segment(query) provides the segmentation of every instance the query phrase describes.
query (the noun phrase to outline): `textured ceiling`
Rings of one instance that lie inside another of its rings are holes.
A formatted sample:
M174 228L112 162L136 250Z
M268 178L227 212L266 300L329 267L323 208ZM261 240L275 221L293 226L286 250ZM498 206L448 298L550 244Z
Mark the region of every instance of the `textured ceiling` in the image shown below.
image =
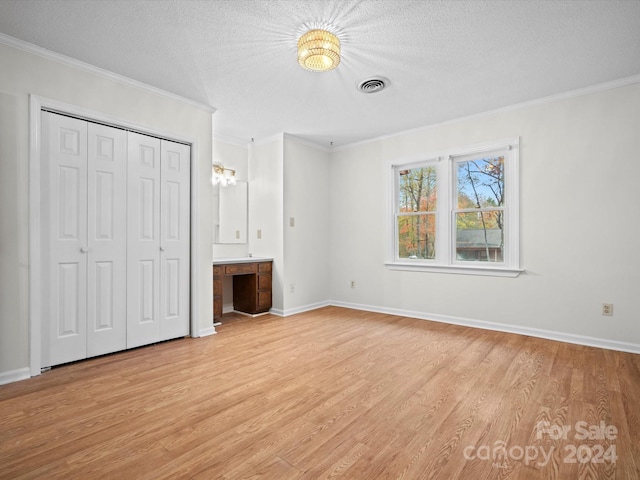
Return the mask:
M210 0L0 0L0 32L5 34L216 108L213 133L220 138L238 141L259 140L285 131L322 145L342 145L457 118L640 74L640 1L500 1L302 0ZM343 55L338 69L325 73L306 72L296 64L296 41L309 27L327 25L341 38ZM369 95L357 92L357 83L376 74L391 79L389 88Z

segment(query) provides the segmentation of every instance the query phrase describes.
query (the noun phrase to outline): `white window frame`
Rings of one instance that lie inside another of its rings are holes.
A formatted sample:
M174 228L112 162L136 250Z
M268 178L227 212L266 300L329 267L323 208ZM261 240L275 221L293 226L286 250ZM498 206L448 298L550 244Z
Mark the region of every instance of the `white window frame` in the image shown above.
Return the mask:
M524 271L520 268L519 235L520 212L519 207L519 137L514 138L450 149L445 151L417 157L399 159L389 162L388 210L387 214L389 229L388 251L386 265L389 269L400 270L492 276L515 277ZM504 154L504 180L505 184L504 203L504 237L503 262L464 261L456 259L456 225L455 218L457 203L457 163L461 161ZM435 259L411 259L398 257L398 232L399 170L436 165L438 198L436 212L436 252Z

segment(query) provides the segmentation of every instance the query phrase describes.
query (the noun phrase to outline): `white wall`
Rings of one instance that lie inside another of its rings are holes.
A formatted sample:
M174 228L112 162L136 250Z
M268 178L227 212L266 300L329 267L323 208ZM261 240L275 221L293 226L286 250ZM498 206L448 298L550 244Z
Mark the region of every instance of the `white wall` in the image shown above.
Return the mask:
M300 141L294 137L283 135L254 144L249 149L249 252L256 256L274 257L273 288L273 313L284 315L326 304L329 297L329 168L330 153ZM258 239L256 230L261 230L262 238ZM290 217L294 219L294 228L290 226ZM292 283L295 289L291 293Z
M213 163L221 164L227 168L236 169L236 177L237 181L248 181L249 176L248 171L248 147L234 144L219 139L213 138ZM248 243L242 244L217 244L213 243L213 257L243 257L249 254ZM213 227L215 230L218 220L218 192L220 188L234 188L232 187L226 187L214 186L212 190L212 215ZM231 288L224 288L225 298L231 293ZM215 231L213 234L212 244L215 240ZM224 303L228 303L226 299Z
M471 323L492 322L489 326L533 332L566 334L569 339L640 350L640 326L636 293L640 280L640 261L635 249L640 228L635 224L640 143L640 84L463 120L377 140L329 153L281 136L248 147L249 213L249 244L241 252L274 257L274 312L283 313L325 302L412 314L423 317ZM29 367L28 144L28 94L31 93L95 111L152 129L196 139L199 204L197 256L201 259L197 311L203 329L212 326L212 291L210 265L212 257L211 113L190 104L0 44L0 328L0 375ZM526 272L516 279L392 271L384 267L388 222L386 214L387 162L391 159L515 136L521 136L521 256ZM240 162L245 152L219 144L213 158L225 151ZM600 303L614 303L614 317L600 316ZM290 216L295 216L296 227L287 227ZM289 283L295 283L295 294L288 294ZM329 204L316 201L325 195Z
M333 154L331 164L331 298L335 303L389 311L408 312L421 316L465 323L491 322L508 326L507 330L568 334L568 339L640 351L640 328L637 290L640 283L640 256L636 253L640 229L636 223L640 172L640 83L623 87L477 117L423 129L346 148ZM521 265L527 272L516 278L504 278L430 273L389 271L384 265L389 222L386 212L388 161L396 158L517 136L521 137ZM602 317L600 311L602 302L614 303L614 317ZM356 289L350 289L349 280L356 280Z
M284 313L287 314L319 304L325 304L329 298L329 232L330 228L329 205L329 167L330 153L301 142L293 137L285 136L284 148ZM294 227L290 226L290 218L294 218ZM295 289L291 293L292 283Z
M249 251L252 255L270 257L274 258L273 265L272 286L273 310L277 313L282 313L284 308L283 289L284 260L283 219L283 194L284 190L283 177L284 162L283 157L283 136L279 136L275 139L268 139L263 143L252 144L249 149ZM257 235L257 230L261 230L261 239Z
M96 112L128 123L194 140L199 181L194 187L198 191L197 250L194 254L205 265L211 265L211 160L212 156L211 135L211 111L173 97L161 95L122 81L3 44L0 45L0 165L2 173L0 177L1 213L0 224L0 380L9 372L24 371L29 365L29 265L29 150L29 93ZM198 273L198 304L193 306L199 318L201 329L212 328L212 284L210 268L201 268Z
M27 136L27 100L11 93L4 93L4 88L0 85L0 378L2 373L27 368L29 364L28 333L29 329L28 314L28 214L27 189L28 181ZM0 65L2 61L2 50L0 50Z

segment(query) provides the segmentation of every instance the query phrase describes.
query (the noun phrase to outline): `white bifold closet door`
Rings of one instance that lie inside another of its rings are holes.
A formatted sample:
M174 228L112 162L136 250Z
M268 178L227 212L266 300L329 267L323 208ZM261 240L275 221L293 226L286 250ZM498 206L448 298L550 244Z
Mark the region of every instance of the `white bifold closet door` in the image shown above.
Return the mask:
M153 342L188 335L189 331L189 275L190 251L189 247L190 229L190 146L129 132L128 161L128 255L127 278L130 293L127 306L127 347L131 348Z
M126 192L122 186L126 184L126 131L46 112L42 112L42 187L41 195L43 263L45 273L43 307L43 365L53 365L120 350L126 348L126 216Z
M190 146L47 112L42 112L41 213L41 234L43 273L42 366L50 366L121 350L189 334L190 302Z

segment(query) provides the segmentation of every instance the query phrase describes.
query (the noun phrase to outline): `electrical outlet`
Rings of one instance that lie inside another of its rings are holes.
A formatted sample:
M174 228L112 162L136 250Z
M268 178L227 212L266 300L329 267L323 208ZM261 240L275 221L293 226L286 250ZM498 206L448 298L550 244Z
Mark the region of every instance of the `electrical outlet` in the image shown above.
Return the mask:
M294 217L290 217L289 222L290 227L295 227L295 219Z
M350 287L353 288L355 288L355 282L353 279L350 283Z
M603 303L602 306L602 315L605 316L613 316L613 304L605 303Z
M295 288L295 286L292 282L290 285L290 293L292 293L293 295Z
M257 232L257 239L261 239L262 237L262 233L261 229L258 229Z

